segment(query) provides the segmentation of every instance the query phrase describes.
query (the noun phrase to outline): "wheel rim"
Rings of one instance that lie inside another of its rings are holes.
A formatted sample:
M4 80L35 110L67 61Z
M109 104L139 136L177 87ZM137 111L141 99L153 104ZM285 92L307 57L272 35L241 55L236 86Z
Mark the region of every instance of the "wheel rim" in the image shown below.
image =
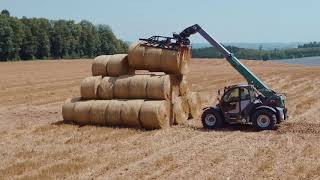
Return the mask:
M214 126L216 123L216 117L212 114L207 114L205 118L205 121L208 126Z
M259 115L257 119L257 123L259 127L265 128L269 126L271 122L270 118L266 115Z

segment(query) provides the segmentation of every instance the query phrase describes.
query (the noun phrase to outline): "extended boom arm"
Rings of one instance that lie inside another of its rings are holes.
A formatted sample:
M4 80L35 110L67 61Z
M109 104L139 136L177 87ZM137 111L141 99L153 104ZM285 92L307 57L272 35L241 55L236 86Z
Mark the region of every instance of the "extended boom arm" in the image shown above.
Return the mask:
M187 28L179 34L180 38L183 39L187 39L193 34L198 33L204 38L214 47L219 50L231 65L246 79L248 83L254 85L260 92L266 96L269 96L274 93L273 91L269 89L267 85L266 85L256 76L245 66L231 53L222 45L217 41L213 38L197 24Z

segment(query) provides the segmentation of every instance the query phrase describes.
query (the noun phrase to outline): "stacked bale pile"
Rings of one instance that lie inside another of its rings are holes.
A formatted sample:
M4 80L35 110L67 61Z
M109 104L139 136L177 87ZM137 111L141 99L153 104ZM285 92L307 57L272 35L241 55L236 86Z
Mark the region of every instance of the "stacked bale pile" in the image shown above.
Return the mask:
M92 76L85 78L81 83L80 90L81 98L68 99L63 106L62 111L64 121L70 121L85 125L90 124L108 126L118 126L133 127L149 129L158 129L168 127L174 124L183 124L189 118L198 118L200 107L196 93L189 92L189 85L185 76L188 70L188 64L191 58L190 48L182 48L177 51L143 46L139 43L135 43L129 47L129 54L104 55L96 57L92 64ZM135 70L148 70L150 73L135 74Z

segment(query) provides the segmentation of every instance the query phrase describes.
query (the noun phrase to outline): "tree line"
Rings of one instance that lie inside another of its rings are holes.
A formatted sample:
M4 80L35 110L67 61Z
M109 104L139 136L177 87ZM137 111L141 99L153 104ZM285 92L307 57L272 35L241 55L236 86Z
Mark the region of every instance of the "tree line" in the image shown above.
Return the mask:
M312 43L301 45L300 44L298 48L284 49L280 50L278 49L270 50L266 50L258 49L260 50L252 49L240 48L233 46L224 46L237 57L241 59L256 60L288 59L299 58L305 57L320 56L320 43L318 43L312 42ZM192 56L196 58L223 58L222 54L220 53L215 49L211 47L209 48L192 49Z
M10 16L9 11L3 10L0 15L0 61L21 60L46 59L77 58L90 58L104 54L110 54L123 53L127 52L128 47L126 43L116 37L108 25L95 25L88 21L84 20L78 23L71 20L50 20L43 18L28 18L24 17L20 18Z

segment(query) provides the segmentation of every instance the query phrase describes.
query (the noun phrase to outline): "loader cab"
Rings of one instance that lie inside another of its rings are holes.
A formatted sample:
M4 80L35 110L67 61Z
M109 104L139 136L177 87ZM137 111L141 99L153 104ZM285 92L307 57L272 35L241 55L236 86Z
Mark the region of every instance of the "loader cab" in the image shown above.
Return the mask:
M226 121L229 122L243 122L248 117L246 117L248 113L251 106L257 97L258 95L256 92L254 87L250 85L237 85L233 86L227 87L224 89L224 93L220 99L220 108Z

